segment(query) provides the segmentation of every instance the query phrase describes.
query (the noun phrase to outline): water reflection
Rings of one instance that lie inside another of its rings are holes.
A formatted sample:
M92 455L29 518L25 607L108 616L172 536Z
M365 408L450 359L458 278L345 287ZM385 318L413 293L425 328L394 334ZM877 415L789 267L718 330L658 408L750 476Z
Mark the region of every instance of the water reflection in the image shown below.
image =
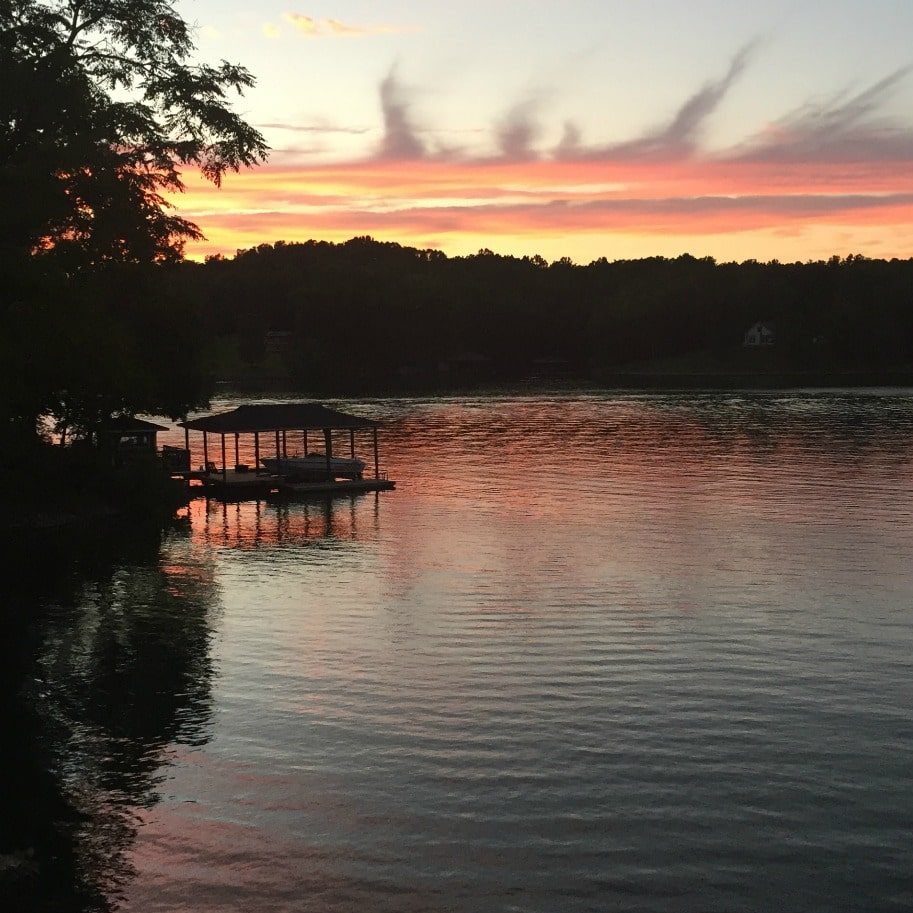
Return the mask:
M308 503L192 501L181 529L142 558L123 557L92 570L70 596L43 596L47 616L32 632L11 675L24 699L18 705L21 761L5 760L6 783L44 763L42 824L29 829L25 799L17 808L17 847L38 846L39 832L55 836L35 854L69 892L57 908L113 905L123 888L128 910L422 911L641 909L671 911L774 909L871 911L909 908L911 585L913 398L897 394L593 395L373 403L358 409L384 422L385 461L400 482L397 492Z
M377 534L377 496L300 501L227 503L198 497L166 533L138 536L130 530L78 543L59 542L46 567L33 548L23 549L14 578L9 579L2 634L6 650L0 669L0 738L5 748L0 764L0 781L4 786L4 825L0 836L0 909L39 911L114 910L134 872L129 859L145 809L155 807L170 763L184 763L211 738L214 670L211 643L222 613L217 567L219 553L227 549L234 555L310 548L327 549Z
M0 908L14 910L111 910L131 872L126 856L136 835L136 809L155 803L161 768L175 746L197 747L207 742L212 714L210 641L215 604L212 568L189 546L187 529L175 528L164 538L137 544L128 531L118 539L93 543L94 561L72 560L62 569L23 562L10 584L0 733L5 749L0 766L5 793L0 880Z
M191 501L186 511L194 544L212 547L251 550L283 549L312 546L327 546L337 542L352 541L373 537L377 531L379 493L303 499L289 499L230 501L200 497Z

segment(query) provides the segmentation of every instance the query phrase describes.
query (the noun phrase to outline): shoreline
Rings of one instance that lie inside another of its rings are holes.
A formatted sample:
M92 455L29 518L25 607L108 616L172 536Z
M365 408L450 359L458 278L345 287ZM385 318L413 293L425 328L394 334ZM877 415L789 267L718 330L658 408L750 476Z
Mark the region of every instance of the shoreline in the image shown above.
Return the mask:
M555 378L533 377L506 379L489 378L472 383L392 385L329 391L301 391L292 383L275 381L258 384L228 380L216 381L213 398L237 396L289 396L302 399L327 400L359 398L382 399L401 397L451 397L461 395L498 395L507 392L527 393L580 392L610 392L617 390L636 392L695 390L728 392L733 390L772 391L814 389L818 390L913 389L913 370L865 370L838 372L811 371L745 372L715 372L709 371L655 372L648 370L603 372L596 378Z

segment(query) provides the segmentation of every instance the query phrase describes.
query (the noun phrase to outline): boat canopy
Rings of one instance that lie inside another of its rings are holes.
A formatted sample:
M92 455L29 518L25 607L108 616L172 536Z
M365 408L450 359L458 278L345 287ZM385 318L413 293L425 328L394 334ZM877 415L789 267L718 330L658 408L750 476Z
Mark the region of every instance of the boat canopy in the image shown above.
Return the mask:
M242 405L231 411L188 420L177 424L186 429L218 434L252 433L300 430L374 429L378 427L378 422L349 414L315 403L258 404Z

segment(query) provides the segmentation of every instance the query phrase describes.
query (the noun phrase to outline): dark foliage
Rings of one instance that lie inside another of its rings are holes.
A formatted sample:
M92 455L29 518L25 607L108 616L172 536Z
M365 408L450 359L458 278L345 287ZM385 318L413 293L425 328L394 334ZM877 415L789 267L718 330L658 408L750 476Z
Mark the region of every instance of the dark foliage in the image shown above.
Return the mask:
M224 375L259 385L270 381L316 392L378 392L409 387L462 386L494 381L519 381L530 377L609 381L640 372L751 375L839 374L906 370L913 366L913 261L870 260L859 256L804 263L723 263L688 256L610 262L602 259L581 267L565 260L549 264L540 257L507 258L483 249L476 256L449 258L442 254L359 237L343 243L264 244L228 259L215 256L203 264L185 264L176 271L176 282L199 307L199 318L235 357L223 360ZM775 344L761 350L743 346L744 333L759 320L775 328Z
M169 0L4 0L0 12L0 138L0 319L6 331L0 337L0 449L15 453L50 420L71 435L88 435L98 422L116 414L149 413L178 416L207 400L206 376L199 360L200 339L192 313L167 284L167 268L181 259L185 239L201 237L196 225L174 215L162 194L182 188L180 168L193 164L217 184L226 172L261 161L267 153L262 136L229 109L228 96L253 84L245 69L225 62L215 66L194 64L191 31Z
M171 215L160 192L181 189L180 166L194 164L218 184L225 172L262 160L267 150L261 135L228 109L226 96L253 84L245 69L224 62L217 67L197 65L190 61L193 46L189 28L168 0L8 0L0 6L0 75L4 86L16 88L0 94L0 183L5 205L0 231L0 245L5 251L52 252L65 262L68 273L104 262L145 262L179 258L184 238L200 236L196 225Z

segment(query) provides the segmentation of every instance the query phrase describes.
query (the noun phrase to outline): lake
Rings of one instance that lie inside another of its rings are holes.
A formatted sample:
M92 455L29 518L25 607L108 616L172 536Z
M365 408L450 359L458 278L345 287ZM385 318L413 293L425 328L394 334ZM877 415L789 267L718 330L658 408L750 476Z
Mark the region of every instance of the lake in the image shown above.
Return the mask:
M695 911L899 911L913 909L913 391L866 391L651 394L575 393L329 403L381 421L381 465L397 483L396 491L319 501L192 501L186 515L148 550L97 561L64 593L40 591L33 597L42 612L20 652L22 763L48 765L30 854L16 864L37 867L56 845L52 874L70 907L150 911L456 911ZM62 827L61 801L81 814ZM18 762L6 758L8 786Z

